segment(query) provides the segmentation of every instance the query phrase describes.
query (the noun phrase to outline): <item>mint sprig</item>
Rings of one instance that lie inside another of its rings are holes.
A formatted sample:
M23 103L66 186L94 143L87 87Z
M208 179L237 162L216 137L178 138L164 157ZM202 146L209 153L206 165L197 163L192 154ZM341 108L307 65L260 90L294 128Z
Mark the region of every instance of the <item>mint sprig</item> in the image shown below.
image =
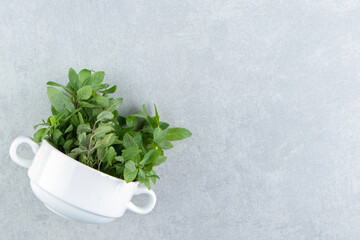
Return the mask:
M43 127L35 132L33 139L39 143L45 139L56 148L74 159L100 171L128 182L138 181L151 188L150 181L154 184L159 177L153 168L165 162L167 158L164 154L164 150L171 149L174 145L170 142L186 139L192 135L189 130L182 128L168 128L169 124L160 120L156 104L154 117L150 117L144 104L141 112L127 117L121 116L117 110L123 102L123 98L112 98L108 95L115 92L117 87L103 84L105 72L94 72L84 69L77 73L71 67L68 74L69 81L66 86L49 81L47 91L48 97L51 103L51 109L52 115L45 121L33 128Z

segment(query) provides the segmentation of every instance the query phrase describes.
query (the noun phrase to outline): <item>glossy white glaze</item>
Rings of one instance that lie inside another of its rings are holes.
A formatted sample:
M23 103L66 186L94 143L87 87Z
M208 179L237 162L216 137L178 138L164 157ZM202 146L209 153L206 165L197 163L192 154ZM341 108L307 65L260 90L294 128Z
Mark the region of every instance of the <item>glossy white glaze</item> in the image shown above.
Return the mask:
M156 197L155 193L137 182L126 183L122 180L103 173L87 166L69 157L52 146L45 140L41 143L40 147L28 137L17 137L11 146L10 153L12 160L21 166L25 167L29 167L28 173L33 191L38 198L50 209L57 214L66 218L82 222L99 223L109 222L123 215L126 209L142 214L147 214L154 208L156 201ZM18 156L16 152L17 146L23 143L28 143L36 154L33 160L24 159ZM149 202L143 207L139 207L131 203L132 196L138 194L145 194L149 195Z

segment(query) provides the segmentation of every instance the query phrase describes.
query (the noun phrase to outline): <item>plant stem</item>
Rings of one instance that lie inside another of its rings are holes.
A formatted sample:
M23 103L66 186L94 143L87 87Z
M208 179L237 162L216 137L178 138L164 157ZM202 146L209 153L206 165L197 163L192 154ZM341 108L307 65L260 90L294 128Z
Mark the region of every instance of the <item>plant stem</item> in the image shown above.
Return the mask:
M90 166L89 163L90 156L90 152L91 151L87 150L88 151L87 156L87 165Z
M73 98L74 102L74 106L76 110L78 107L78 103L76 98L75 95ZM77 113L76 114L77 116Z
M79 143L79 146L85 150L86 150L88 149Z

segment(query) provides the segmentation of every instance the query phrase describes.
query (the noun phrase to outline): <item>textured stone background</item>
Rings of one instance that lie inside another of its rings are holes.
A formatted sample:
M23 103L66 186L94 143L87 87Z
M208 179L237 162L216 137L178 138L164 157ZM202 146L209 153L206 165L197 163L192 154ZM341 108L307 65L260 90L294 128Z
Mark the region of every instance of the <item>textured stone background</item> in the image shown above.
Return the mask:
M360 239L360 2L351 0L265 1L212 0L152 1L17 1L1 0L0 5L0 144L0 239L204 239L208 240L217 239ZM17 135L33 135L32 126L50 114L45 84L49 80L65 83L70 66L78 70L83 67L106 71L106 81L119 86L118 95L126 100L120 112L127 114L137 112L142 104L157 103L162 118L175 126L187 127L193 131L193 138L177 144L176 148L168 152L169 160L157 170L162 179L154 188L159 201L153 212L144 216L128 212L121 218L107 225L85 225L64 220L47 210L31 192L26 171L13 163L8 156L9 145Z

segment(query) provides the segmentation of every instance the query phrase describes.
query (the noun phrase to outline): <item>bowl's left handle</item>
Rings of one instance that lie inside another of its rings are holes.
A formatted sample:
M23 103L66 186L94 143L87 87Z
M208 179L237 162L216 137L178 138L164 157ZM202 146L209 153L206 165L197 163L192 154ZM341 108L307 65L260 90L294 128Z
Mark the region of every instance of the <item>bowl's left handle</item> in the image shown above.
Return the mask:
M19 165L23 167L28 168L31 166L32 160L23 158L18 156L17 153L17 149L19 145L23 143L27 143L31 148L35 155L39 148L39 145L31 139L29 137L25 137L21 136L19 137L17 137L12 143L10 149L10 156L13 161Z

